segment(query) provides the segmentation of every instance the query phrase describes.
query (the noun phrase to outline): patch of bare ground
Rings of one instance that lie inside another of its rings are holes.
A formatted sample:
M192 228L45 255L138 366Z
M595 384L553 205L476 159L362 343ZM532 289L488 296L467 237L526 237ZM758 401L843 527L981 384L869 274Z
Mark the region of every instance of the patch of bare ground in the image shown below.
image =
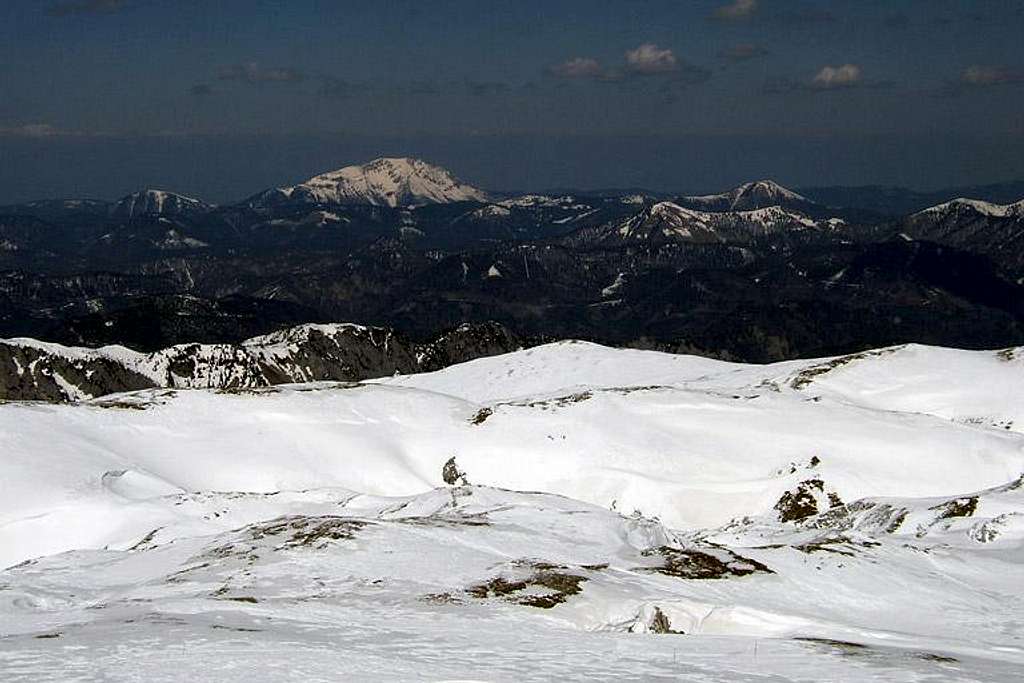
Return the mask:
M214 624L210 627L215 630L226 630L234 632L252 633L264 631L263 629L242 627L219 624Z
M595 391L585 391L548 399L529 401L514 401L499 403L492 407L486 407L479 409L468 421L474 425L481 425L489 419L498 407L505 406L536 408L543 410L562 408L591 399L594 395ZM645 386L617 387L596 390L602 393L630 394L636 392L652 391L670 388L664 385L643 385Z
M870 548L880 546L880 542L864 540L855 541L848 537L840 534L819 537L798 545L794 545L793 548L802 552L809 554L817 552L825 552L852 557L856 555L856 548Z
M783 522L796 521L816 515L819 511L817 501L817 497L813 492L824 493L824 483L819 477L801 482L793 491L784 492L774 507L779 514L779 520Z
M280 389L274 387L260 386L230 386L217 389L215 393L225 395L256 395L280 393Z
M811 383L818 377L855 361L887 355L898 350L903 347L894 347L890 348L867 351L838 357L830 359L816 365L810 366L800 371L789 383L793 389L801 390Z
M511 563L515 568L529 568L535 570L523 579L510 579L498 576L465 589L467 594L478 599L496 598L516 604L545 609L550 609L582 591L582 584L588 580L584 575L571 573L567 567L544 562L522 560Z
M369 522L349 518L329 516L324 517L286 516L248 527L250 539L254 541L269 537L285 536L284 540L276 549L310 548L323 549L333 541L354 539L356 532L367 526Z
M958 663L957 658L924 651L902 650L875 647L860 643L826 638L810 637L798 637L793 640L805 643L816 648L845 656L859 657L879 659L879 658L904 657L939 663Z
M392 521L418 526L428 526L450 528L491 526L491 522L487 519L486 512L472 514L456 514L434 515L423 517L408 517L398 518Z
M684 579L707 580L746 576L754 574L774 574L773 570L758 561L738 555L724 548L709 548L707 552L694 549L679 549L666 546L646 550L642 554L646 557L663 557L663 564L653 567L640 567L635 570L650 573L657 573Z
M148 548L157 534L163 527L157 527L148 533L139 541L130 548L129 551L143 550Z
M175 390L169 389L149 394L144 400L141 396L123 397L118 396L110 397L102 397L93 400L88 404L97 408L116 410L146 410L155 406L165 405L179 393Z
M432 593L421 596L420 600L428 604L435 605L458 604L462 604L462 600L456 596L449 592L442 592L440 593Z
M969 517L973 515L977 508L978 500L978 496L970 496L951 500L928 509L941 512L936 519L947 519L961 517Z

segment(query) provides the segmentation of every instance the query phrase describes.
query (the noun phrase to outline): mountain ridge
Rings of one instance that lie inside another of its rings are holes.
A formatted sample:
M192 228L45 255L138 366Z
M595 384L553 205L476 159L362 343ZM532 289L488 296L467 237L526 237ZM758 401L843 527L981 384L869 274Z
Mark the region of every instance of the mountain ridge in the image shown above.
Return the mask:
M949 201L929 207L915 213L910 217L915 217L926 214L946 213L963 209L970 210L989 217L1024 217L1024 199L1006 204L999 204L971 198L960 197Z
M209 388L223 390L246 390L296 382L351 381L435 369L481 356L510 351L520 347L520 341L498 323L462 325L427 343L413 343L389 329L346 323L306 324L247 339L238 344L180 344L147 354L116 345L96 348L72 347L26 338L0 339L0 400L29 400L59 402L72 402L120 392L154 388Z

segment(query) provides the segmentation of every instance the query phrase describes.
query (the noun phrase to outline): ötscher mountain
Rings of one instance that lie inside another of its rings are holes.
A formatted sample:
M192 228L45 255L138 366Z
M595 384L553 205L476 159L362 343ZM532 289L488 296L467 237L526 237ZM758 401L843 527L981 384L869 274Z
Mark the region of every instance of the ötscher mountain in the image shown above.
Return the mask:
M418 159L406 158L381 158L360 166L350 166L318 175L295 186L274 189L263 192L249 201L250 206L257 207L286 203L361 205L396 207L407 207L458 202L485 202L489 196L484 191L461 182L449 171Z

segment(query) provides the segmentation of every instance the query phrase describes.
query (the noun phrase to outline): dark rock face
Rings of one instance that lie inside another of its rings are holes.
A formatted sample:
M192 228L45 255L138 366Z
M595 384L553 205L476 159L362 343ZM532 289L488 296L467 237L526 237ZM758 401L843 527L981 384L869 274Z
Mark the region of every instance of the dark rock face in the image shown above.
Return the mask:
M359 326L303 326L272 334L242 343L242 347L252 359L256 369L266 380L269 385L300 381L355 381L363 379L418 372L421 368L417 360L417 346L397 335L391 329ZM288 354L282 358L278 354L283 346ZM263 355L268 351L278 359L273 360Z
M67 401L86 396L97 396L118 391L128 391L156 387L151 379L113 359L100 357L84 358L55 353L39 348L0 342L0 400L20 400Z
M264 387L287 383L319 381L351 381L437 369L477 357L508 352L520 347L520 341L499 324L465 325L430 343L416 344L385 328L350 325L306 325L247 340L239 344L185 344L146 354L123 348L82 349L28 341L0 341L0 400L76 401L119 392L151 388L207 388L228 390Z
M521 343L515 335L505 327L497 323L488 322L474 325L465 324L441 336L433 342L422 347L423 356L419 363L420 368L425 371L435 370L477 358L502 354L519 347Z

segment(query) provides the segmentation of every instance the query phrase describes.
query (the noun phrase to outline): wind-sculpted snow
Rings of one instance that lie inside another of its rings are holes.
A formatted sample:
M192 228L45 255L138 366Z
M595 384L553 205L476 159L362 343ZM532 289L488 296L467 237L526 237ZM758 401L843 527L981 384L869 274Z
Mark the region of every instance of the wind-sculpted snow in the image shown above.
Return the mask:
M970 351L910 344L832 358L759 365L732 363L699 357L626 349L612 349L584 342L562 342L463 363L440 372L388 379L389 383L447 393L480 403L499 402L503 399L575 392L595 388L665 386L741 394L794 393L803 399L819 401L823 398L866 408L932 415L948 420L1024 432L1024 348L1011 348L995 351Z
M189 675L224 680L287 678L298 671L319 681L342 675L364 680L467 678L520 680L666 677L710 681L756 680L767 671L782 679L805 680L810 666L822 680L1013 680L1024 671L1024 654L1008 630L1021 608L1018 545L995 542L981 552L886 536L830 537L792 525L768 524L729 532L733 545L677 533L656 522L545 494L524 494L479 487L462 487L401 498L377 498L339 489L275 494L172 494L129 505L136 514L163 511L162 525L118 548L76 551L24 563L1 573L0 611L6 619L0 654L8 680L64 677L85 672L100 677L178 680Z
M559 343L456 365L437 372L359 382L319 382L235 390L148 389L64 405L17 402L0 405L0 567L0 666L7 680L92 678L205 679L518 680L671 679L694 680L836 680L1019 680L1024 673L1024 635L1019 626L1024 578L1024 376L1021 351L969 352L911 345L834 358L756 366L579 343ZM288 333L254 343L267 354L292 342Z

